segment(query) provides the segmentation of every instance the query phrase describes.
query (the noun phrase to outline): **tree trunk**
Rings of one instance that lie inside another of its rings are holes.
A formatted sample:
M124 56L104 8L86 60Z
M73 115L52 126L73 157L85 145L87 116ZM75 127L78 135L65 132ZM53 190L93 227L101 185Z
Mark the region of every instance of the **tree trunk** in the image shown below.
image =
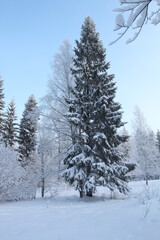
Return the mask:
M83 196L83 191L79 191L80 195L80 198L84 197Z
M148 187L148 176L146 176L146 184Z
M41 164L41 196L44 197L45 187L45 180L44 167L44 157L42 153Z
M92 191L88 191L86 195L89 197L92 197L93 196Z
M60 165L61 159L60 158L61 150L61 146L60 139L61 141L60 136L60 132L59 130L58 137L58 182L60 179Z
M41 181L42 185L41 189L41 193L42 199L44 197L45 187L45 181L43 177L42 179L42 183Z

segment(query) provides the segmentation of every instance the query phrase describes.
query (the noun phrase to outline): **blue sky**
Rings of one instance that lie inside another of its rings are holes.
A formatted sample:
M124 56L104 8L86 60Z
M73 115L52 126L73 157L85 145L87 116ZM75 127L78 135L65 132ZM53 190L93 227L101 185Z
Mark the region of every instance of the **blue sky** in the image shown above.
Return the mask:
M137 40L128 46L125 42L133 32L129 32L125 37L115 44L109 47L108 44L118 36L113 30L115 25L115 18L116 14L112 11L119 5L119 0L83 0L79 1L71 0L13 0L0 0L0 73L4 82L4 89L7 106L13 97L16 103L17 112L20 119L24 106L29 96L33 93L38 101L45 95L47 88L47 84L51 69L50 65L54 56L65 39L68 39L74 48L75 39L79 39L81 30L81 26L86 16L91 16L97 27L97 31L100 32L100 37L107 50L107 59L111 64L110 73L115 74L115 79L117 83L117 94L116 99L122 104L122 108L124 112L123 120L128 122L128 129L130 129L133 116L134 105L138 105L142 111L148 123L155 132L160 126L160 93L159 60L160 50L159 46L160 40L160 25L154 26L150 25L146 25Z

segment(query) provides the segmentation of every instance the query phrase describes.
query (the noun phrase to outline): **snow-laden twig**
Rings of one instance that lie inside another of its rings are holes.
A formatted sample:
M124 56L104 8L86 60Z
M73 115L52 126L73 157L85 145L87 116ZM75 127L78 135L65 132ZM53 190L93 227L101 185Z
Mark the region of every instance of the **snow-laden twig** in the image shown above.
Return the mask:
M143 204L144 208L143 207L144 214L143 212L143 217L146 218L149 213L151 209L152 201L155 199L159 198L159 192L157 188L152 186L145 186L141 193L140 194L139 193L137 197L140 204Z
M148 199L145 204L144 218L146 218L150 210L151 206L151 203Z
M116 24L115 31L118 31L118 35L117 39L116 39L109 44L110 45L114 44L115 43L119 40L127 33L129 29L137 30L134 35L134 36L127 40L127 44L133 42L139 35L143 28L145 23L149 22L150 20L152 24L157 25L160 21L160 0L154 0L156 1L150 0L122 0L120 1L121 5L120 7L114 10L114 11L118 13L116 19ZM156 10L150 11L152 4L152 9L154 6L155 1L156 3ZM119 30L123 30L120 33Z

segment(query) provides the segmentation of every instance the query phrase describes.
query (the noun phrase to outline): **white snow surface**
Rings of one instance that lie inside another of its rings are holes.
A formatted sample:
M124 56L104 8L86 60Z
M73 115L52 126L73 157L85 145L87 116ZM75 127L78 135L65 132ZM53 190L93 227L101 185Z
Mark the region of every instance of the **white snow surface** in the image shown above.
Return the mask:
M87 198L87 197L80 199L77 192L72 189L63 189L54 197L47 197L43 199L39 198L31 201L12 202L2 203L0 205L0 240L83 240L155 240L160 240L160 181L149 181L149 187L146 187L144 182L134 182L130 183L131 191L129 195L125 196L118 193L112 194L112 197L116 197L111 199L111 194L103 188L98 189L97 195L91 198Z

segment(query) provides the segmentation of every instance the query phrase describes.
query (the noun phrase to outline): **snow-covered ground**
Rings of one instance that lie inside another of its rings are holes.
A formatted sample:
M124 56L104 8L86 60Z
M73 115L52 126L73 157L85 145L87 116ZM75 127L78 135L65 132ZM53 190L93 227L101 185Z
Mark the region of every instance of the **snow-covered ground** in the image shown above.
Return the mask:
M116 193L114 198L112 200L110 194L106 194L101 188L97 193L97 196L88 199L88 198L79 199L78 193L72 190L64 190L60 192L57 197L33 200L34 201L10 202L0 204L0 240L160 240L160 181L149 181L149 188L146 188L144 182L136 182L130 183L131 191L128 197Z

